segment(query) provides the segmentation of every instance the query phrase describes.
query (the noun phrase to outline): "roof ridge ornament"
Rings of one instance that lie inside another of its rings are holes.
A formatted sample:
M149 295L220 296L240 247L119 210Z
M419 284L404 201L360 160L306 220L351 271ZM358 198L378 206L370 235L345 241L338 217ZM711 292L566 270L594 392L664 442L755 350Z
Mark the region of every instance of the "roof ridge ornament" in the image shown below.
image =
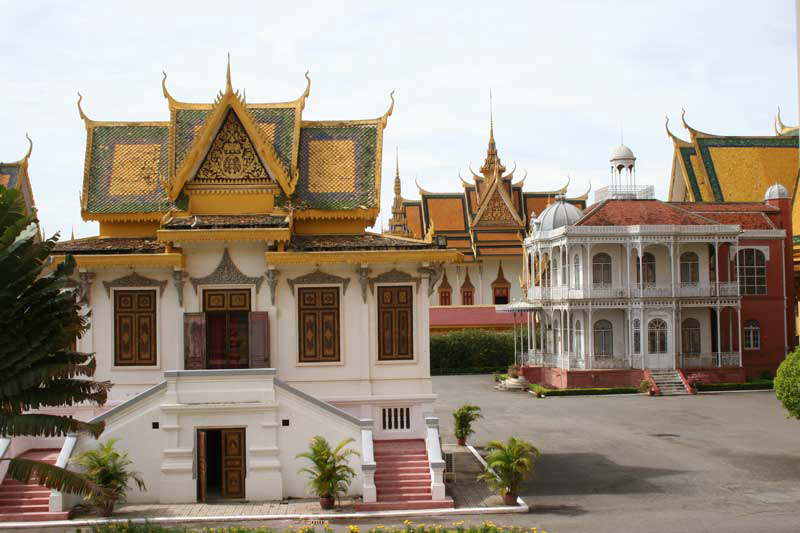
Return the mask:
M28 141L29 145L28 151L22 159L22 161L26 161L31 155L33 147L33 143L30 137L26 131L25 136Z
M717 135L710 134L696 129L692 127L686 122L685 118L686 112L685 108L682 107L681 119L684 126L693 136L698 135L706 137L717 137Z
M163 95L168 101L171 106L175 101L175 100L171 95L168 90L166 85L167 75L166 71L162 70L163 77L162 78L162 91Z
M80 118L86 122L86 123L91 122L91 120L84 112L81 105L82 101L82 95L78 90L77 95L78 93L78 98L77 105L79 113Z
M686 144L691 144L681 139L672 133L670 129L669 128L669 118L668 114L665 114L665 127L668 137L670 138L675 142Z
M226 79L226 92L233 92L231 76L231 71L230 52L228 52L227 55Z

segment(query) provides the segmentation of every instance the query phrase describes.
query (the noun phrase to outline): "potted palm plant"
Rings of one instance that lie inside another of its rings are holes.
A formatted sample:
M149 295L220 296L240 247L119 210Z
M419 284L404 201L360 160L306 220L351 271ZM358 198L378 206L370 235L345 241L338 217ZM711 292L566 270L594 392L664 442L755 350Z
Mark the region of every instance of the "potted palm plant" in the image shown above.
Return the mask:
M487 465L485 471L477 478L484 481L490 489L498 493L503 499L505 505L516 505L520 485L532 472L535 460L539 457L540 453L530 442L510 436L509 441L505 442L495 440L488 443L486 461Z
M469 404L465 404L453 412L454 424L454 432L459 446L464 446L469 435L473 434L472 423L482 418L480 407Z
M351 481L356 472L348 465L349 456L359 455L357 451L345 447L354 440L349 438L342 441L332 450L326 439L320 436L314 436L310 443L309 451L297 455L296 458L306 458L313 464L309 467L304 467L299 471L310 475L308 486L310 491L319 497L321 509L330 509L334 507L335 499L338 494L347 492Z
M83 468L85 477L103 490L98 493L90 493L85 496L85 500L91 505L97 508L100 515L104 517L110 517L116 504L125 501L130 481L134 481L139 490L146 490L145 484L139 473L131 471L127 468L133 463L126 452L119 453L114 446L119 439L110 439L104 444L99 444L97 449L85 451L72 459L72 463Z

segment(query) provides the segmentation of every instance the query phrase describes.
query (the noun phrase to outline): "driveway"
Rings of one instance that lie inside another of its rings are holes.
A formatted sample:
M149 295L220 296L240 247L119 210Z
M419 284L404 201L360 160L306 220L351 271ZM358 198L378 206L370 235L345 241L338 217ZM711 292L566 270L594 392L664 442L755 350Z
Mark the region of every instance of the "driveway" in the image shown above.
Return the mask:
M634 395L536 398L526 393L493 391L490 376L442 376L433 378L443 440L454 442L451 412L466 401L481 406L484 415L470 441L480 446L492 439L505 439L512 435L532 441L543 452L534 476L522 490L522 495L533 508L531 514L493 518L495 522L534 526L555 531L619 532L623 531L800 532L800 421L787 419L784 411L771 391L660 397Z

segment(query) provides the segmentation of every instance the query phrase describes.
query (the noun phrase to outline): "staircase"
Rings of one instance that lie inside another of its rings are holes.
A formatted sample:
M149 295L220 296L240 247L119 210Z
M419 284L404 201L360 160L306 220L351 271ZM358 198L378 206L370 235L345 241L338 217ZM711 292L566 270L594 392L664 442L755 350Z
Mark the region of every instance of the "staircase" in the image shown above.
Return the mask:
M679 375L677 370L650 370L651 375L658 386L662 395L686 395L688 392Z
M430 468L424 439L407 439L405 440L377 440L373 442L376 466L375 479L377 502L371 503L360 503L356 505L357 511L399 510L446 508L454 508L453 499L432 500Z
M69 518L69 511L61 512L49 512L49 503L50 489L40 485L36 484L34 479L28 485L6 477L0 484L0 523L34 521L64 520ZM39 461L51 464L55 464L59 454L60 450L56 449L34 449L23 453L20 457Z

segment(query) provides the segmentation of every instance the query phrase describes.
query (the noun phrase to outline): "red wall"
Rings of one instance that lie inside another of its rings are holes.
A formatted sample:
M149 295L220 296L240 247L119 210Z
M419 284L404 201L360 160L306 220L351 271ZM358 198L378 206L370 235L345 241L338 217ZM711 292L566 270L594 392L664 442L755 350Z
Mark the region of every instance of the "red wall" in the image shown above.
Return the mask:
M740 383L745 381L745 368L731 368L729 369L683 369L682 371L689 384L699 381L706 383Z
M604 370L567 370L558 368L525 366L522 370L523 374L528 381L542 385L546 387L559 389L568 388L625 387L638 387L643 377L643 371L636 369Z

